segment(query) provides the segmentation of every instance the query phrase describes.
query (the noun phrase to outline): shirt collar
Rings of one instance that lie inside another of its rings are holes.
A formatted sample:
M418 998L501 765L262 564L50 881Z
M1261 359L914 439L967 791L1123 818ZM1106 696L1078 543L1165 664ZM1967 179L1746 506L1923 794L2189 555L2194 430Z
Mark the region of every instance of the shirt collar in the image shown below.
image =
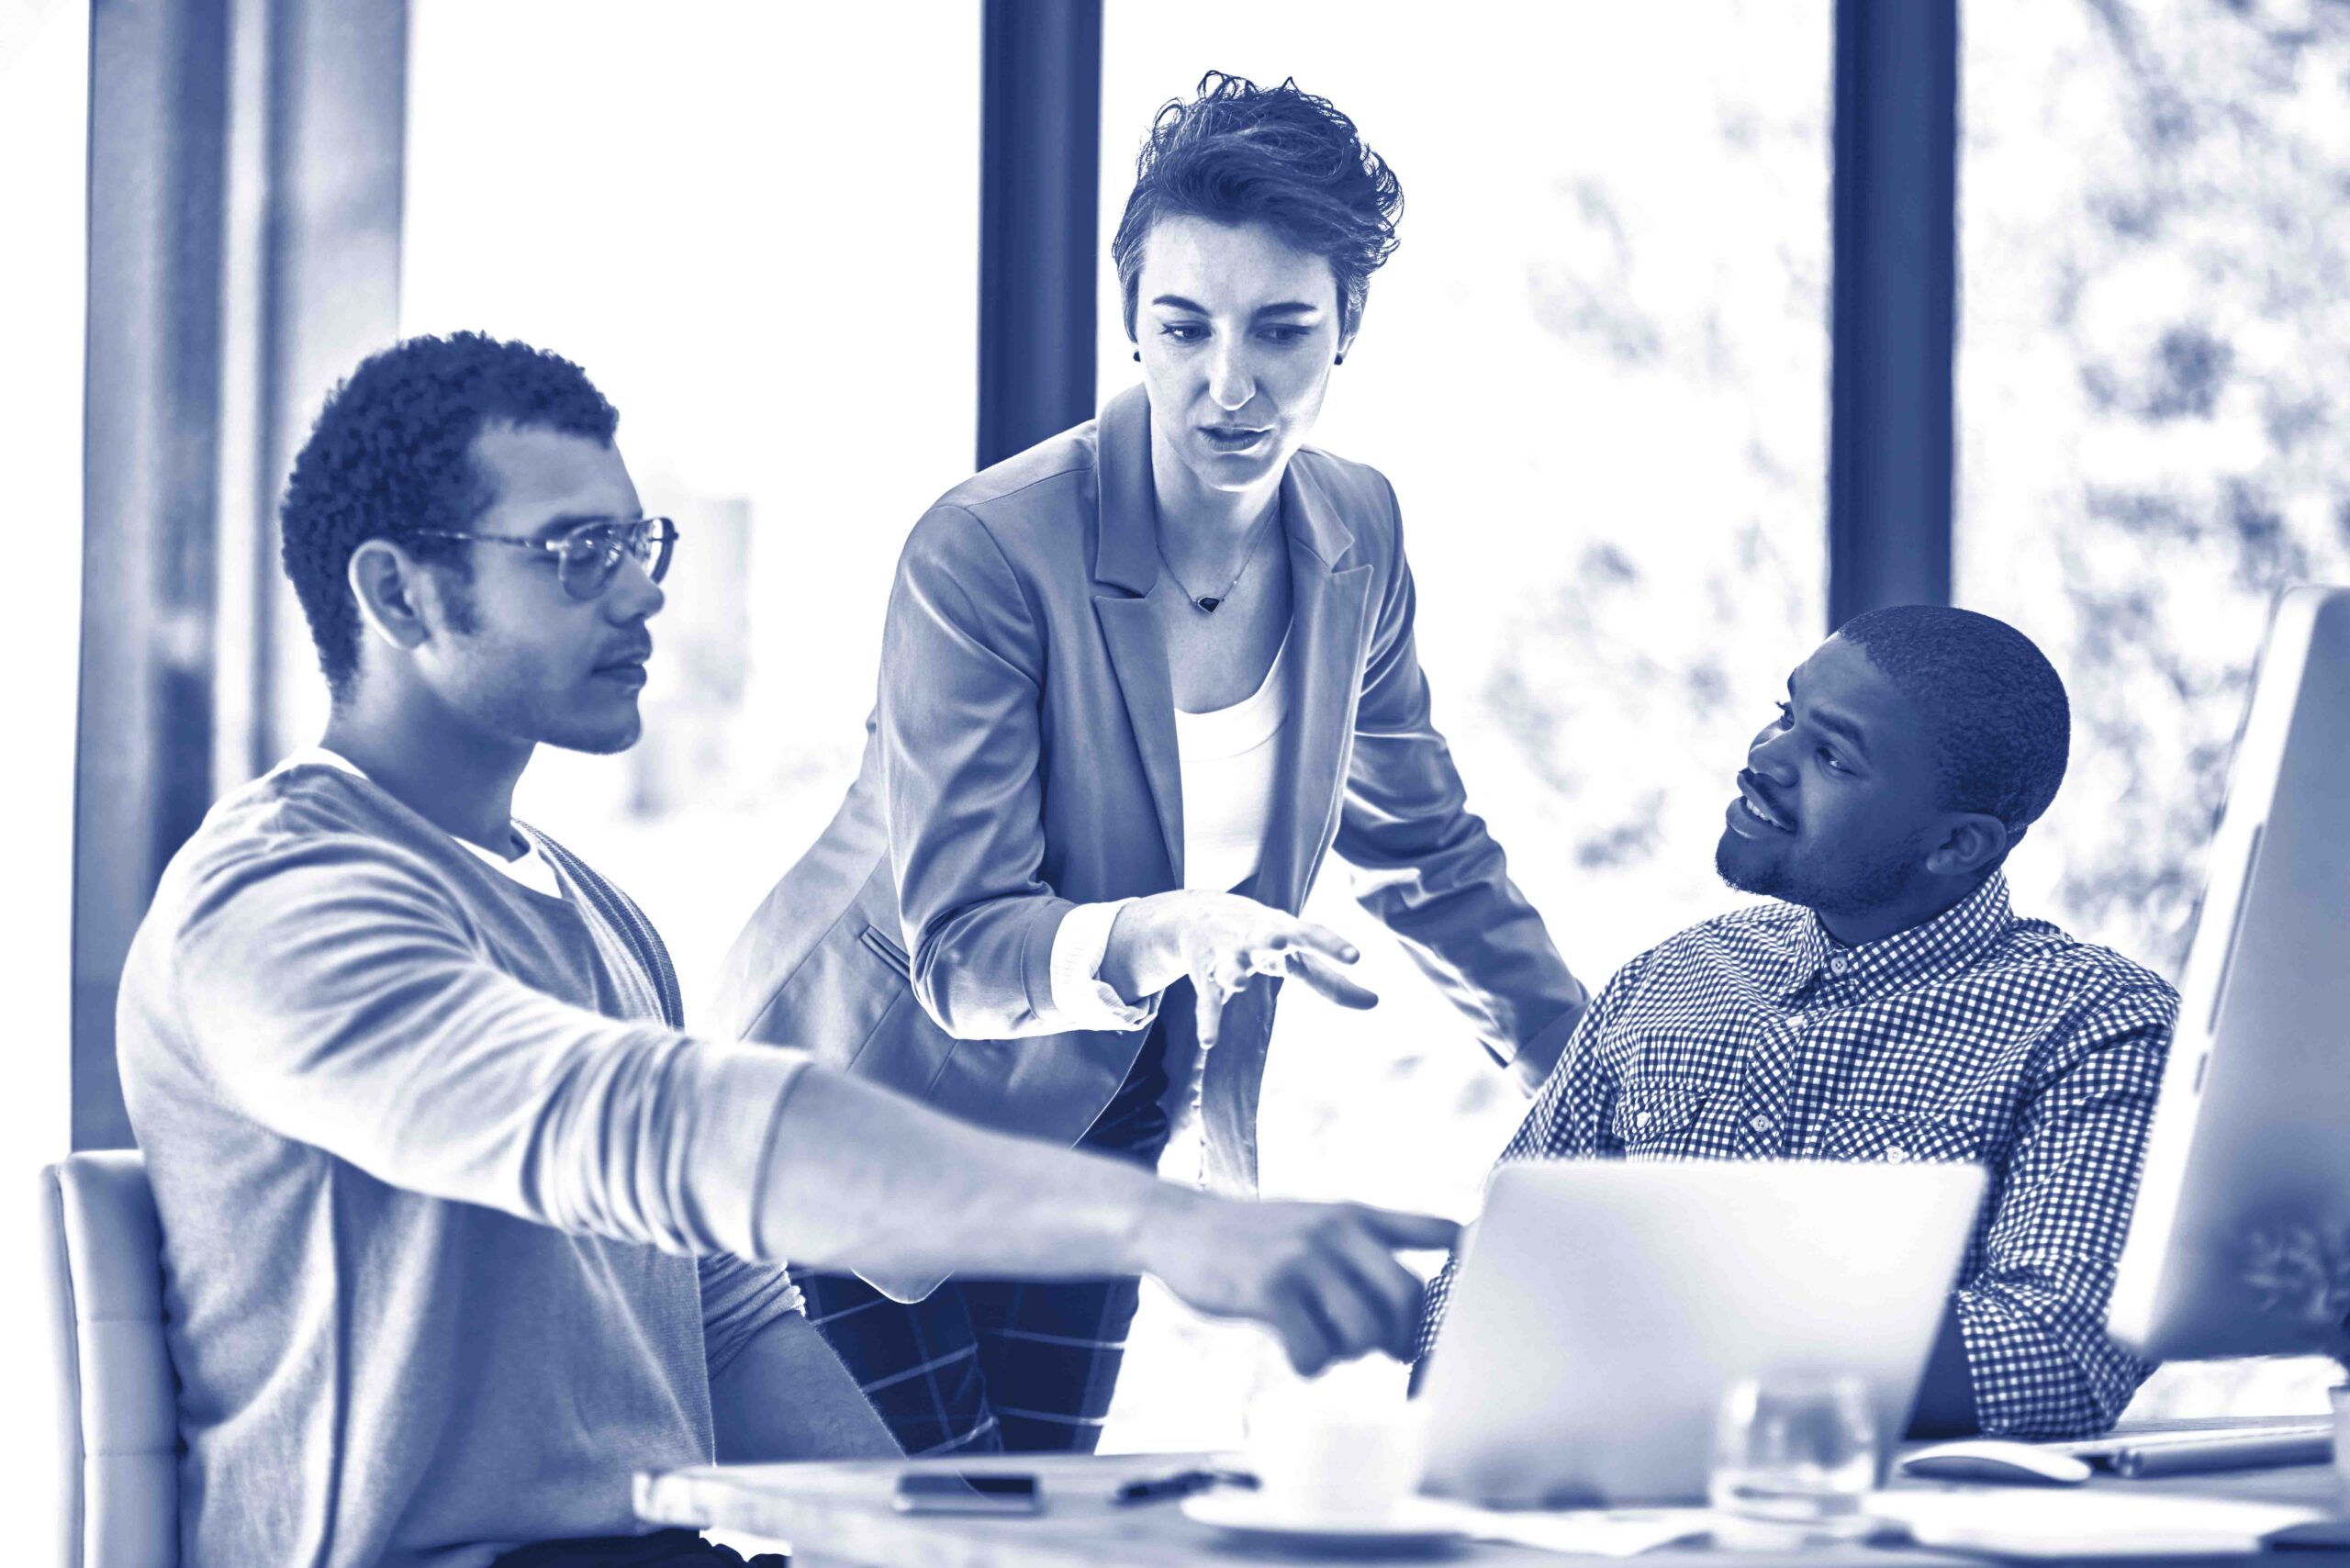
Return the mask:
M522 885L549 897L562 898L561 887L547 859L540 853L534 837L518 823L514 824L519 854L506 857L483 846L453 834L448 835L479 859ZM297 767L317 766L331 768L365 780L369 776L350 759L324 745L312 745L287 756L270 770L271 777Z
M1860 1001L1902 990L1973 966L2013 921L2009 892L2003 873L1995 870L1972 894L1933 918L1875 941L1850 946L1839 943L1825 930L1816 913L1807 911L1796 935L1796 962L1786 993L1791 996L1824 975L1851 1001Z

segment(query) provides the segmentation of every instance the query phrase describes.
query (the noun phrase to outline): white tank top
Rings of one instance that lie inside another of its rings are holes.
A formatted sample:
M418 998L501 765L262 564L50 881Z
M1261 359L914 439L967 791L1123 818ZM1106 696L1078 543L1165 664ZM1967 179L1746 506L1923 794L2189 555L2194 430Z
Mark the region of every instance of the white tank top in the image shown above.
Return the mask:
M1289 689L1283 676L1289 641L1287 633L1259 689L1237 703L1204 713L1175 712L1184 824L1185 886L1192 890L1231 890L1258 871L1281 758L1280 736L1288 717Z

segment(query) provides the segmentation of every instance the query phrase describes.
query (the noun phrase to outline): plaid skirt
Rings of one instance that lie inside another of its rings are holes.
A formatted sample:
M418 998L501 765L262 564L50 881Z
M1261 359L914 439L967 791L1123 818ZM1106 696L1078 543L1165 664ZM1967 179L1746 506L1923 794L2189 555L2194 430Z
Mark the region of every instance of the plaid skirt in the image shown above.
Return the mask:
M746 1560L732 1549L711 1543L692 1530L670 1529L633 1537L611 1537L543 1542L513 1550L497 1558L489 1568L789 1568L789 1559L782 1554L762 1553Z
M1138 1298L1138 1281L1133 1277L1044 1282L951 1278L921 1303L897 1304L853 1275L794 1270L810 1319L846 1366L903 1450L911 1456L996 1451L1093 1451L1108 1412ZM1154 1169L1169 1131L1160 1103L1166 1088L1162 1029L1155 1023L1133 1071L1079 1146Z

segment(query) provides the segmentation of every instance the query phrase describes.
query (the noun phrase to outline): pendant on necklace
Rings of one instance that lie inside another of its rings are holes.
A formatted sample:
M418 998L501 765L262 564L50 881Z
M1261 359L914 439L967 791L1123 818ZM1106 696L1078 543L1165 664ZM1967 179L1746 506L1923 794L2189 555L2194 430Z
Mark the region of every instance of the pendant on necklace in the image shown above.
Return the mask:
M1224 600L1220 598L1214 596L1203 596L1196 600L1197 607L1204 613L1214 613Z

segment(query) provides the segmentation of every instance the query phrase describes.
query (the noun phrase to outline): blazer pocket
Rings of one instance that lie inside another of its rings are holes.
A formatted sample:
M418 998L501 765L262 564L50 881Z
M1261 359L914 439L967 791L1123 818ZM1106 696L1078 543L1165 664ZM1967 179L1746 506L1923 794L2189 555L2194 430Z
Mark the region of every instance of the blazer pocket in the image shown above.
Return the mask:
M909 1008L918 1015L901 955L893 955L884 934L867 929L852 918L834 924L744 1033L745 1038L803 1048L826 1066L845 1071L856 1066L886 1022Z
M1616 1140L1629 1153L1673 1143L1688 1128L1704 1103L1704 1095L1695 1089L1673 1083L1641 1085L1636 1082L1625 1088L1615 1106L1612 1129Z
M910 979L910 958L903 947L878 927L868 924L859 934L859 942L893 969L899 977Z
M1830 1118L1820 1147L1821 1156L1832 1159L1884 1163L1930 1162L1980 1162L1991 1131L1982 1121L1965 1116L1864 1114Z

